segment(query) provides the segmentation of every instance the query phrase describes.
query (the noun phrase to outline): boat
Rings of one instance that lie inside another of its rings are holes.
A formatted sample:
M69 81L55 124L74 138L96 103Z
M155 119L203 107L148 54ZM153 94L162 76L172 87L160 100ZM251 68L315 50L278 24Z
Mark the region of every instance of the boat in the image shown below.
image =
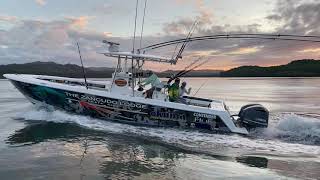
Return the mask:
M145 61L151 62L175 64L178 58L169 58L146 54L138 52L125 52L119 51L119 44L106 41L102 42L109 44L109 49L100 54L108 57L117 58L118 63L110 81L98 81L83 79L41 75L13 74L5 74L4 77L10 80L15 87L29 100L34 104L47 105L73 113L89 116L103 120L113 121L138 125L162 127L173 127L202 130L210 132L234 133L246 135L254 128L264 128L268 127L269 112L266 108L259 104L251 104L243 106L237 115L232 115L226 105L223 101L190 96L185 96L181 97L185 103L169 101L168 88L165 87L156 89L150 98L146 98L146 90L139 89L141 69Z

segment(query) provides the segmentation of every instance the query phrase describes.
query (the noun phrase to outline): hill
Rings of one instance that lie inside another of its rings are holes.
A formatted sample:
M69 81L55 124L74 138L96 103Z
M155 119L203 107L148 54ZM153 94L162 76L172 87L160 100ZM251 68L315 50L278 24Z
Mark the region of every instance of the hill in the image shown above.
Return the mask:
M0 65L0 78L4 78L2 74L32 74L47 75L58 76L78 78L83 78L81 66L76 65L72 64L59 64L52 62L31 62L33 63L19 64ZM86 67L86 74L88 78L110 78L114 72L114 68L102 67ZM185 77L204 77L219 76L220 71L204 70L196 70L190 72L185 75ZM156 73L159 77L167 77L178 72L179 71L166 71L162 72Z
M72 64L64 64L66 65L59 64L52 62L31 62L33 63L19 64L0 65L0 70L1 78L5 78L2 75L7 73L12 74L34 74L47 75L58 76L71 77L78 78L83 77L82 73L82 69L80 66ZM113 68L109 68L97 69L86 68L86 74L88 78L106 78L111 77L111 75L114 70Z
M183 77L218 77L220 76L220 72L222 71L218 70L194 70L192 71L191 71L184 75ZM176 74L180 71L165 71L157 73L158 76L161 77L169 77L173 74Z
M316 76L320 77L320 60L306 59L300 60L293 61L285 65L267 67L253 66L243 66L226 71L212 70L197 70L191 71L184 76L185 77L252 77L316 77ZM72 64L59 64L52 62L31 62L33 63L19 64L0 65L0 78L5 78L1 75L8 73L15 74L36 74L58 76L79 78L83 77L82 73L82 69L80 66ZM110 78L113 72L114 72L114 68L102 67L87 67L86 70L86 74L88 78ZM156 73L160 77L168 77L180 71L165 71Z
M320 60L309 59L305 59L303 60L296 60L284 65L267 67L253 66L243 66L239 67L226 71L222 72L220 75L223 77L313 77L320 76Z

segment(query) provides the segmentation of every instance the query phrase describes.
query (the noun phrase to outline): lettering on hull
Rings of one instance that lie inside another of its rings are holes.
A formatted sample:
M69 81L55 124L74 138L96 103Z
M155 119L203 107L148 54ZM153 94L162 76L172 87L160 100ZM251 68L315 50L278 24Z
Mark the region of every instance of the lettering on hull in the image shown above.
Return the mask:
M213 129L218 121L221 123L219 117L214 115L175 109L146 104L123 100L116 99L69 91L42 86L18 82L12 82L22 93L31 98L65 110L80 114L87 115L97 118L103 119L116 120L122 122L127 122L151 125L170 125L187 127L192 128L196 128Z

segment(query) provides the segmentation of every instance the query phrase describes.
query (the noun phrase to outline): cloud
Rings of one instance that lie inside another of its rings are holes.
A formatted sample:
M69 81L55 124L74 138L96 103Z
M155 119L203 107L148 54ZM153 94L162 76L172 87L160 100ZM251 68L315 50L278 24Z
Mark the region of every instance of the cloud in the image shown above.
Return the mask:
M225 54L230 55L239 55L252 54L257 52L261 50L260 49L259 47L249 47L245 48L240 48L234 51L228 52Z
M176 34L180 35L182 34L186 34L186 33L191 27L194 22L195 21L191 18L182 18L178 20L173 22L167 23L164 24L163 31L168 34Z
M0 15L0 23L1 21L4 22L14 23L18 21L18 18L15 16Z
M177 20L169 23L165 23L163 29L165 33L170 34L186 34L190 29L192 25L196 20L197 22L197 28L203 28L212 24L213 15L212 10L208 9L205 5L205 2L202 0L191 1L185 0L176 0L176 3L180 4L187 3L191 3L195 5L198 14L194 17L184 17L180 18Z
M130 51L132 47L132 37L116 37L107 29L103 32L99 32L90 27L90 20L96 17L91 16L70 16L57 20L45 21L20 19L16 17L1 15L0 22L12 23L11 27L0 30L0 61L2 64L15 63L22 63L34 61L51 61L61 63L72 63L77 64L79 61L75 43L79 41L82 54L83 54L86 66L114 66L115 61L109 59L102 55L96 53L105 51L106 48L101 42L104 38L121 44L120 48L125 51ZM241 65L268 65L285 63L294 59L311 58L319 58L318 45L314 43L265 40L215 39L217 40L209 40L192 42L188 44L183 55L183 59L179 61L177 66L169 66L166 64L154 64L146 63L147 67L152 67L156 69L166 70L166 68L178 69L189 64L193 60L201 56L211 59L205 68L225 69ZM215 21L213 12L207 9L203 1L179 0L178 3L193 3L197 9L197 13L193 16L189 17L181 17L171 22L163 23L163 31L158 34L153 35L144 36L143 41L145 45L148 45L156 43L185 37L195 19L199 19L199 24L193 36L196 36L235 33L267 33L262 30L262 25L258 23L241 25L219 24ZM320 2L314 1L305 2L301 0L297 3L287 0L280 0L274 10L270 15L266 17L270 22L278 24L273 34L283 33L298 34L320 34L319 25L320 20L318 11ZM172 46L145 52L168 57L172 56L175 46ZM110 8L107 4L104 8Z
M70 23L70 27L71 26L75 28L79 28L81 29L86 28L89 22L89 19L95 18L93 17L85 16L81 16L79 17L66 17L66 21L67 19Z
M105 36L103 33L101 33L84 29L77 29L73 26L85 27L85 23L82 24L83 18L67 18L62 20L48 21L24 20L20 20L20 22L8 30L4 30L0 31L0 61L2 64L17 63L23 63L35 61L51 61L59 63L70 63L77 64L79 60L78 57L75 45L76 42L79 42L87 66L98 66L102 64L109 66L113 66L113 61L106 61L104 56L100 54L97 54L97 50L101 52L103 48L101 41Z
M301 53L320 53L320 48L310 48L308 49L304 49L297 52Z
M46 1L44 0L35 0L35 1L38 5L42 6L46 5Z
M274 10L274 13L268 16L267 15L267 19L271 21L280 23L280 26L275 30L278 32L286 33L309 34L320 34L320 24L319 26L320 18L320 1L307 1L307 2L300 0L278 0L277 6Z
M110 32L105 31L105 32L102 33L106 36L104 37L111 37L112 35L112 33Z
M295 59L311 58L320 59L318 51L318 43L271 40L225 39L220 40L210 40L198 41L189 43L184 54L184 60L189 61L196 56L205 55L212 60L212 66L220 64L216 61L225 61L229 63L228 67L243 65L268 65L286 63ZM320 1L310 0L306 1L302 0L292 1L294 0L278 0L274 9L265 19L276 28L271 32L264 32L263 27L260 23L239 25L221 24L217 24L214 19L212 14L207 16L201 13L205 10L200 11L204 4L203 0L196 1L199 14L205 23L199 25L194 35L195 36L238 33L283 34L312 35L320 35ZM181 18L164 25L164 32L170 35L172 39L186 36L186 30L190 29L193 21L197 17ZM181 0L177 3L189 3L192 1L186 0ZM262 19L261 23L264 23Z
M98 14L103 15L119 15L121 16L125 15L129 15L132 10L133 9L129 6L124 6L123 2L113 2L109 1L102 4L98 4L98 5L92 8L92 12L93 11Z

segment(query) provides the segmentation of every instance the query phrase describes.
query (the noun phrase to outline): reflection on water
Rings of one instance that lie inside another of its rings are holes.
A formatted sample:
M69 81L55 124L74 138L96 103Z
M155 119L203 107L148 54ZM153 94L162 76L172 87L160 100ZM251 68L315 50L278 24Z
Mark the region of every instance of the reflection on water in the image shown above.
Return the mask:
M81 165L81 169L86 169L87 161L99 160L99 171L105 178L126 178L139 176L142 174L154 173L165 174L170 171L171 167L175 166L175 160L176 160L185 155L173 149L169 149L164 146L156 145L145 142L143 145L138 138L137 142L130 138L119 135L110 134L83 128L71 123L38 122L28 123L29 125L22 129L18 130L5 141L12 146L28 146L43 142L49 141L51 144L46 144L47 148L51 148L56 149L53 144L64 142L64 151L68 151L79 159L79 165Z
M16 131L14 134L9 136L6 142L12 145L31 145L37 143L43 142L52 139L66 140L67 141L74 138L79 138L83 136L91 136L97 134L98 134L98 132L91 130L83 128L79 128L73 124L67 123L40 122L38 121L34 122L29 122L30 124L24 128Z
M47 169L42 167L41 171L52 171L52 166L49 159L56 159L60 161L60 165L70 169L73 174L70 179L76 179L75 174L81 179L98 179L102 177L109 179L146 178L160 178L171 179L174 177L181 179L188 178L188 176L184 176L184 172L188 169L193 158L197 161L198 157L193 156L198 153L188 152L184 152L177 148L159 144L155 144L148 140L130 137L125 135L111 134L84 128L72 123L36 122L31 122L27 121L27 126L17 131L9 137L6 142L13 148L24 148L31 149L30 155L35 157L25 159L27 163L34 164L43 163L43 158L47 159L49 165ZM229 172L230 164L222 165L222 170L216 167L218 162L228 162L232 163L237 162L246 166L234 167L233 171L238 168L249 172L242 177L259 177L256 171L250 168L259 168L266 169L267 177L281 177L269 172L269 168L280 174L291 177L300 177L303 172L303 177L308 177L313 178L319 175L316 170L306 166L309 171L296 173L290 169L300 164L307 165L301 162L291 164L281 160L277 159L255 156L226 157L217 155L207 154L203 155L207 162L198 164L199 168L207 163L214 169L218 170L217 176ZM194 173L190 173L191 177L197 177L197 173L205 173L198 176L206 178L211 176L209 170L210 166L208 170L195 168ZM19 169L19 165L8 163L8 169L15 167ZM62 166L58 176L64 177ZM4 173L7 177L19 179L20 176L10 176ZM311 165L320 167L320 163L314 163ZM240 174L233 174L228 177L236 177ZM15 158L22 158L19 153ZM97 168L97 174L93 174ZM73 165L68 164L73 161ZM13 160L8 158L6 161ZM56 173L52 178L58 175ZM38 171L33 172L38 174Z
M236 157L236 161L253 167L266 168L268 167L268 159L264 157L260 157L246 156L242 156L240 157Z

